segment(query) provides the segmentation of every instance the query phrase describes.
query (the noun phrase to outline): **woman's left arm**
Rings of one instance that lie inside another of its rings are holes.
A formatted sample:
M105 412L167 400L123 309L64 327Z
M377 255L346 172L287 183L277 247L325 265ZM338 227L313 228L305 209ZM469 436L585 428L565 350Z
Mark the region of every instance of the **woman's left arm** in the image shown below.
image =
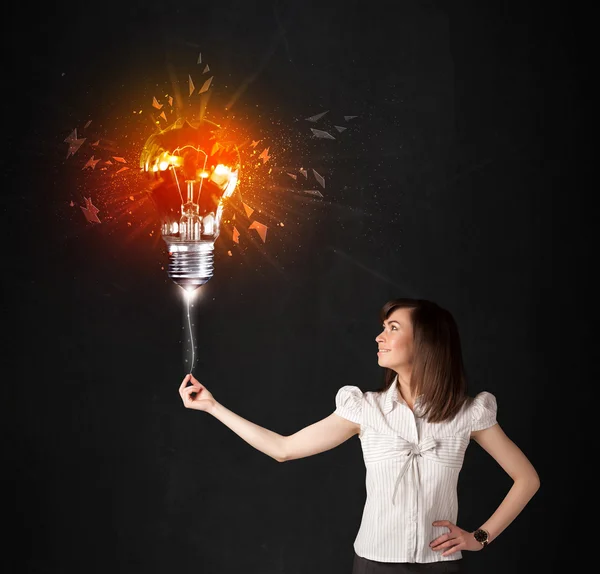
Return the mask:
M513 480L513 484L503 501L489 519L479 527L489 532L489 542L495 539L517 517L540 487L540 479L534 467L522 451L504 432L498 423L488 428L472 432L471 436L484 450L490 454Z
M534 467L522 451L504 432L498 423L488 428L472 432L471 437L487 452L491 455L511 478L515 481L506 496L493 514L480 527L488 532L490 543L514 521L540 487L540 479ZM482 548L481 544L475 540L473 534L464 531L448 521L435 521L434 526L446 526L451 530L430 543L431 548L437 551L441 550L443 556L447 556L459 550L478 550Z

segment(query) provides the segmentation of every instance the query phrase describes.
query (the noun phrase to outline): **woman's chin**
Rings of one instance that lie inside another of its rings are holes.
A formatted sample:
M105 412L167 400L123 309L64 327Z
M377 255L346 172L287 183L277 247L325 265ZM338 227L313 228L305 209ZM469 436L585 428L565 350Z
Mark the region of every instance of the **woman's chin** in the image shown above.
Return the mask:
M389 369L395 371L397 365L393 364L388 360L387 361L385 357L378 357L378 364L380 367Z

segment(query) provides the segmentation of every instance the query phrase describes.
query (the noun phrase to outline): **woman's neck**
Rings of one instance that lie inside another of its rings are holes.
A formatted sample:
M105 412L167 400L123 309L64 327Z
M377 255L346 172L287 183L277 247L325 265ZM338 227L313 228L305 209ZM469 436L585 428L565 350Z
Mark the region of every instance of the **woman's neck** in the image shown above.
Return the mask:
M398 390L404 400L409 406L412 409L414 402L410 385L410 373L401 373L397 372L397 376L396 383L398 387Z

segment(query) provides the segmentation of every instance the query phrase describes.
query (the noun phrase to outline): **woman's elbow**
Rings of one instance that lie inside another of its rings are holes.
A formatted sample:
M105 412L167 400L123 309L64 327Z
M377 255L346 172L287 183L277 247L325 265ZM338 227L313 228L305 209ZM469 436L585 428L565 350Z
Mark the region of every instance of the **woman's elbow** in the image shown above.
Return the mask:
M290 461L295 460L302 457L294 454L294 453L289 450L283 449L282 451L278 452L276 456L273 457L276 461L281 463Z
M293 435L281 437L278 447L277 453L272 457L278 462L286 462L295 460L310 456L309 452L303 452L305 449L295 441L292 438Z
M541 483L539 475L536 469L531 464L527 478L528 483L531 489L535 492L540 488Z
M541 485L541 481L539 476L537 472L534 470L533 475L530 480L531 485L531 489L532 487L534 493L538 491Z
M521 484L523 488L527 490L530 494L532 496L539 490L541 483L538 473L535 469L531 469L531 471L514 480Z
M293 459L290 454L289 450L288 437L286 436L282 436L279 441L276 452L271 455L274 460L280 463L288 461Z

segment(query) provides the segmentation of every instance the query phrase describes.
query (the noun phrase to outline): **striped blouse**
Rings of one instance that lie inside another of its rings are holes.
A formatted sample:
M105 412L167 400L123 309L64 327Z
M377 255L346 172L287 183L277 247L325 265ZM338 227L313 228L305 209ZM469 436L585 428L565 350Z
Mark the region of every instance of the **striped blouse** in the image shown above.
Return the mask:
M337 392L335 414L360 425L360 438L366 470L366 501L359 530L353 546L356 554L367 559L383 562L427 563L462 559L460 550L444 558L429 548L429 542L448 531L446 527L433 527L432 522L438 520L448 520L455 524L458 512L457 482L472 431L488 428L496 423L496 398L490 393L485 391L478 394L470 405L465 405L452 420L439 423L429 423L419 415L419 397L415 401L413 413L397 390L397 384L393 384L385 393L363 392L356 386L344 386Z

